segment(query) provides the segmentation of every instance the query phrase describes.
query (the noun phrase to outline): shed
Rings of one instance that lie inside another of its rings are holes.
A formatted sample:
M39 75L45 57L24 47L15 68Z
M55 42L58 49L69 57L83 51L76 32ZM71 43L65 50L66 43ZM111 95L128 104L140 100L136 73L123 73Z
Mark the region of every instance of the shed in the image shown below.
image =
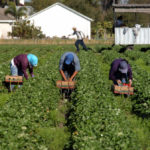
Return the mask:
M91 37L91 21L93 21L92 19L70 8L63 4L58 2L28 17L27 19L31 21L36 27L40 27L42 31L46 36L51 38L56 37L63 38L61 37L66 37L73 32L72 29L74 27L78 28L76 29L82 31L89 40ZM74 38L73 36L72 38Z
M150 27L140 27L138 24L131 28L123 26L121 27L115 27L115 44L127 45L144 44L150 44ZM125 0L128 2L126 3L122 3L122 0L120 4L116 2L118 0L113 0L113 5L114 17L114 21L116 24L116 13L145 13L150 14L150 4L130 4L129 5L128 0Z

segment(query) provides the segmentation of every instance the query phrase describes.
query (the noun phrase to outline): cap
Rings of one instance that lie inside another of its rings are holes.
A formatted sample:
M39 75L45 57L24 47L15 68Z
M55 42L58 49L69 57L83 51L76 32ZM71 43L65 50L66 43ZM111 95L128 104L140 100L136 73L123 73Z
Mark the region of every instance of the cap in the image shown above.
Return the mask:
M74 30L76 30L76 27L71 28Z
M119 71L122 73L127 73L128 69L128 65L126 61L121 61L119 65Z
M37 66L38 62L38 60L37 56L36 56L32 54L28 54L27 56L29 63L33 66Z
M68 54L65 59L65 64L70 65L72 62L74 58L75 57L71 54Z

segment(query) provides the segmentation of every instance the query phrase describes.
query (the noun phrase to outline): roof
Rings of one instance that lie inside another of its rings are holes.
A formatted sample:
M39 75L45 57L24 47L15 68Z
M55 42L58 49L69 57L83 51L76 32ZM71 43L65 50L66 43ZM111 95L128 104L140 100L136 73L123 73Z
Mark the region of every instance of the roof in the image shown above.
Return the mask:
M94 20L76 11L61 3L58 2L54 4L36 13L28 17L27 19L29 19L47 10L57 5L58 5L72 12L72 13L76 13L74 14L78 15L83 18L90 21L92 21Z
M15 20L15 18L13 16L9 15L5 15L5 10L7 9L3 8L0 8L0 21L4 22L8 22L6 21L10 22L11 20Z
M116 12L123 12L123 13L125 12L130 13L128 12L132 13L130 12L135 13L150 13L150 4L125 4L127 5L119 4L113 4L114 10Z

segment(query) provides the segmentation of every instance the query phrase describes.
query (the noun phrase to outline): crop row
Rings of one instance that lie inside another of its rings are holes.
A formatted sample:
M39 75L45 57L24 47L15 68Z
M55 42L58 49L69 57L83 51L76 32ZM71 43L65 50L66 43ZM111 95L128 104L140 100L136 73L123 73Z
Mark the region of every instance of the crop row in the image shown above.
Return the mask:
M130 97L133 102L133 112L134 112L139 115L145 117L149 117L150 115L150 86L150 73L149 62L149 58L150 54L149 51L145 52L141 52L140 50L136 49L131 51L129 50L123 53L118 53L119 50L111 49L113 50L107 50L102 52L101 54L103 58L103 63L105 63L110 65L113 60L117 58L124 58L128 60L132 68L133 74L133 85L135 89L134 96Z
M24 82L23 88L17 89L7 102L6 104L1 107L0 114L0 149L6 150L10 149L17 150L28 150L26 149L35 150L46 150L50 149L54 150L58 148L62 150L69 136L66 127L59 128L60 124L65 122L65 119L58 110L57 110L60 98L60 94L59 89L56 88L55 83L60 77L58 69L59 58L63 52L59 51L49 50L47 46L44 50L44 48L40 51L36 51L36 49L29 52L34 52L39 58L39 63L38 68L35 69L35 78L29 78L29 80ZM22 52L28 52L26 51L19 51ZM4 70L4 73L8 72Z
M78 85L76 90L72 96L72 105L71 112L69 117L69 121L70 127L72 131L72 141L73 139L72 148L75 150L88 150L107 149L112 150L117 149L128 150L139 149L138 140L130 127L129 123L124 115L120 109L118 108L114 97L110 90L110 84L106 78L106 73L102 63L99 62L98 58L91 52L86 53L83 52L80 54L82 70L79 74L78 81Z

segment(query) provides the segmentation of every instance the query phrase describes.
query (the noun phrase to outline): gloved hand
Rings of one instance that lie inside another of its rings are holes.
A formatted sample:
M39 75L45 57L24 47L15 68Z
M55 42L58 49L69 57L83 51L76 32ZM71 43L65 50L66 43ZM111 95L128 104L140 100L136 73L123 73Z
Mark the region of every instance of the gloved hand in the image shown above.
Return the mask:
M118 85L122 83L121 80L117 80L117 83Z
M130 78L129 83L131 86L132 84L132 80Z
M31 76L34 77L35 77L33 73Z

